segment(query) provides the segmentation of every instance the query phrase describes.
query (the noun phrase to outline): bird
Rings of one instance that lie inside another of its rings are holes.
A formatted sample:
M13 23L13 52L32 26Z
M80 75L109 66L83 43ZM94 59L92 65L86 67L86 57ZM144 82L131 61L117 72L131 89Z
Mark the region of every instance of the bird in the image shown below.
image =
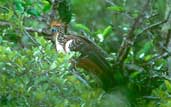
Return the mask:
M102 88L106 91L111 90L114 85L114 73L109 63L106 59L107 55L107 53L96 44L92 41L84 36L79 35L67 34L65 32L66 25L64 23L57 21L52 21L50 25L51 29L52 37L55 42L57 52L69 53L70 52L79 52L81 55L76 59L75 60L73 66L80 68L82 68L86 71L87 71L93 74L98 78L99 78Z

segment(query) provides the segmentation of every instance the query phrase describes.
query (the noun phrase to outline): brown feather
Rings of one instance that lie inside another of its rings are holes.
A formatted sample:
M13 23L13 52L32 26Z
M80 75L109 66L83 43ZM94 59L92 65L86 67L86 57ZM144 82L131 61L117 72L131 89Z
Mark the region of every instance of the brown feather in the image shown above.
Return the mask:
M57 27L62 30L58 30L60 31L56 33L59 33L58 36L55 36L55 34L53 35L57 38L58 42L62 45L64 50L65 50L68 48L72 51L80 52L81 54L81 56L77 59L76 60L76 67L79 67L84 69L90 72L91 72L97 76L102 81L102 85L103 89L107 90L112 87L113 87L113 83L114 81L113 76L113 72L111 67L106 59L107 55L107 53L93 42L85 37L81 36L69 35L65 35L64 29L63 28L65 27L64 24L61 23L56 21L54 21L51 23L51 27ZM65 48L67 42L69 41L72 40L70 47L66 47ZM62 33L60 32L62 31Z

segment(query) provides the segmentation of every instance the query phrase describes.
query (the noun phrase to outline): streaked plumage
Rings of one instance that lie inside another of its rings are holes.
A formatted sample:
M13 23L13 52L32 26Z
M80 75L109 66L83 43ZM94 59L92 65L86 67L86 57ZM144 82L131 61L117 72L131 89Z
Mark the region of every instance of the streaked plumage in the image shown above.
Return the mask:
M81 56L77 59L76 60L76 67L79 67L85 69L85 70L93 73L94 74L101 80L103 89L106 90L110 89L115 84L113 84L114 82L112 69L107 60L105 59L107 55L103 50L90 40L82 36L68 35L67 36L64 32L64 25L55 21L51 23L53 37L55 41L57 51L66 52L73 51L80 52L81 54Z

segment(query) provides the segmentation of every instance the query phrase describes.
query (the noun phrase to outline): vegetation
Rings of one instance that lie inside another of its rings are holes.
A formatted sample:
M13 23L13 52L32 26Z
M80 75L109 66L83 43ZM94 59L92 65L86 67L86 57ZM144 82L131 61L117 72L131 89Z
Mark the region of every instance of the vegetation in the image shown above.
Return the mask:
M1 0L0 3L0 107L37 107L41 106L48 107L130 107L171 107L171 15L171 0L85 0ZM108 60L115 72L115 86L111 92L105 92L102 88L97 85L98 81L96 77L90 73L80 68L76 68L78 73L71 72L70 58L79 56L76 52L65 54L56 52L53 42L50 40L51 36L49 30L49 23L54 16L68 25L68 33L71 33L85 36L93 41L109 54Z

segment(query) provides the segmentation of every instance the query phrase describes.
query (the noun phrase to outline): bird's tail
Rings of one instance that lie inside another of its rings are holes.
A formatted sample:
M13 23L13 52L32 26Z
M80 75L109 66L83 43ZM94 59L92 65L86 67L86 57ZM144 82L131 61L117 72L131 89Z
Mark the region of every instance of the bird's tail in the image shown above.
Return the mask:
M110 90L114 85L114 73L112 72L112 68L108 62L105 58L104 56L99 53L95 53L94 51L89 51L91 52L88 52L86 56L79 58L77 65L79 67L83 68L88 71L93 73L94 74L100 79L102 84L102 88L106 91Z

